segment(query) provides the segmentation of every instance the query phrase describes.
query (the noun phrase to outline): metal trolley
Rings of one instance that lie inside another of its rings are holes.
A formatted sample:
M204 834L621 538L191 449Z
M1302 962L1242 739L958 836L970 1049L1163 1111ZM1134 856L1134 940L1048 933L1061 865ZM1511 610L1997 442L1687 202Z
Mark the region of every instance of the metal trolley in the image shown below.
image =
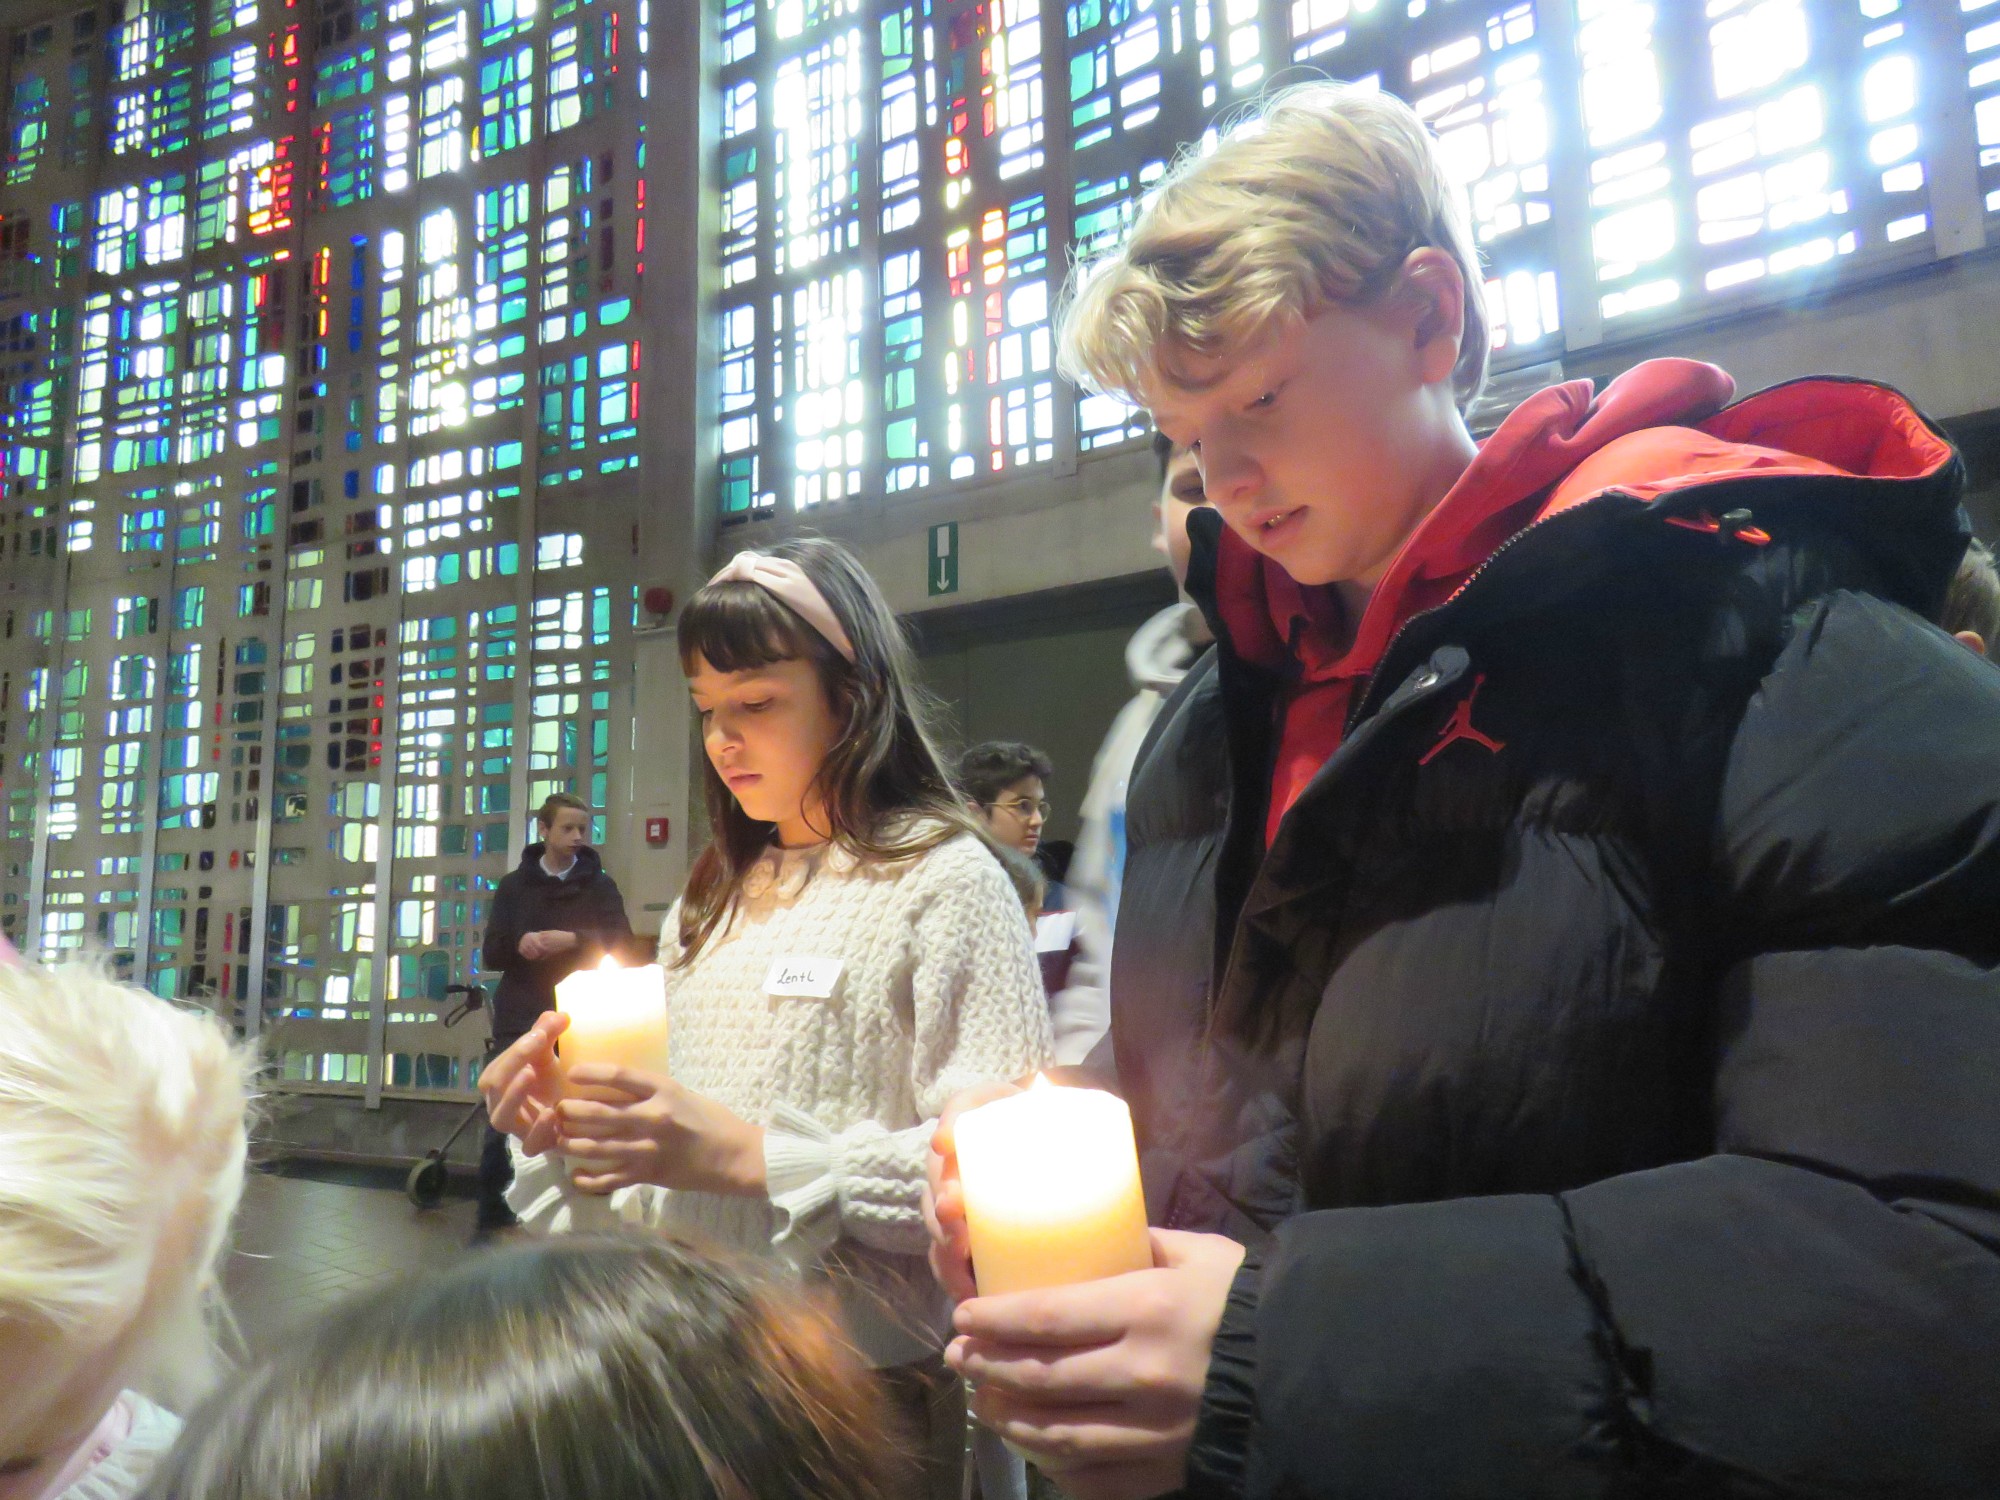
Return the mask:
M411 1202L420 1209L434 1208L442 1199L448 1180L447 1154L468 1127L485 1118L485 1106L482 1100L471 1104L444 1142L412 1165L405 1182L405 1191ZM448 1029L476 1013L487 1014L484 988L476 984L452 984L445 989L445 1002L457 997L457 1003L448 1005L441 1016L441 1024ZM485 1055L489 1061L494 1052L489 1035Z

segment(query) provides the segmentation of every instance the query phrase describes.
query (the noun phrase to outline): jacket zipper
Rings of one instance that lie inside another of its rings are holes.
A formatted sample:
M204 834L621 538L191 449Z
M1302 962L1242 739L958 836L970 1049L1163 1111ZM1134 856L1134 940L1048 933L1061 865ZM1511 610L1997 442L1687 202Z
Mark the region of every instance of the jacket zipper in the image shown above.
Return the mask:
M1644 503L1628 492L1610 488L1552 516L1543 517L1516 532L1492 552L1445 600L1411 616L1396 630L1378 660L1378 669L1389 662L1405 634L1420 621L1432 617L1459 601L1499 558L1537 529L1615 499ZM1213 1057L1213 1028L1216 1002L1235 971L1234 945L1216 995L1211 997L1211 1005L1201 1040L1197 1080L1197 1095L1206 1094L1209 1067ZM1368 688L1357 699L1343 727L1343 744L1352 733L1375 684L1372 677ZM1180 1227L1186 1216L1181 1194L1176 1190L1167 1207L1165 1228ZM1253 878L1251 891L1257 886Z
M1500 558L1529 535L1547 525L1614 499L1635 500L1629 493L1612 488L1553 515L1540 518L1513 534L1482 561L1446 599L1409 617L1396 630L1378 660L1378 664L1386 664L1407 632L1419 622L1435 616L1457 603ZM1372 693L1365 690L1356 700L1343 727L1343 740L1351 733Z

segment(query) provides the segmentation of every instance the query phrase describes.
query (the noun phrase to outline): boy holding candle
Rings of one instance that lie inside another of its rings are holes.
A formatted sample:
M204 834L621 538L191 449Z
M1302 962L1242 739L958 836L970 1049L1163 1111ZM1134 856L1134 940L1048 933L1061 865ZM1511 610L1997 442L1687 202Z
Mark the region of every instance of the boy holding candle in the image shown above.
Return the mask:
M2000 1331L2000 958L1989 913L2000 881L2000 679L1927 624L1966 545L1951 445L1895 392L1853 381L1806 380L1736 403L1722 371L1678 359L1641 365L1596 395L1581 381L1535 395L1478 448L1460 415L1482 380L1487 342L1466 218L1421 122L1390 96L1313 84L1273 99L1260 124L1172 171L1120 250L1086 274L1063 327L1068 369L1136 397L1198 458L1212 512L1196 515L1190 585L1220 643L1175 695L1134 777L1113 976L1113 1043L1152 1175L1157 1269L961 1305L952 1363L978 1385L977 1411L1084 1500L1228 1496L1977 1495L2000 1469L1990 1356ZM939 1272L969 1294L948 1116L939 1133ZM1219 801L1228 830L1193 891L1155 856Z

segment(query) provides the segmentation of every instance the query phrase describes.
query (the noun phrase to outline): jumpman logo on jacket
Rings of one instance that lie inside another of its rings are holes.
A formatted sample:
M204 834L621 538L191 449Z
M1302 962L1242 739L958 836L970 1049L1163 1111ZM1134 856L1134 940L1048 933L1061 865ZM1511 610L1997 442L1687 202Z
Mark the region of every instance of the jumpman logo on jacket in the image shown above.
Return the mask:
M1449 745L1459 740L1468 740L1481 746L1490 752L1497 752L1505 748L1505 742L1496 740L1475 728L1471 721L1474 700L1487 677L1481 673L1475 680L1470 691L1454 710L1452 715L1440 732L1439 740L1420 760L1419 765L1426 765Z

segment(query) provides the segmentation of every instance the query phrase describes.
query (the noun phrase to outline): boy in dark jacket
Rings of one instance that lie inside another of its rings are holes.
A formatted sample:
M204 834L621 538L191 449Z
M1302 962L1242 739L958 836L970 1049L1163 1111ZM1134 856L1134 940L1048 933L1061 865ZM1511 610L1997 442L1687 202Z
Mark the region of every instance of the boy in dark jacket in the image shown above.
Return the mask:
M2000 925L2000 677L1931 623L1965 547L1958 455L1896 392L1853 380L1803 380L1737 402L1722 371L1680 359L1540 392L1476 448L1459 413L1481 383L1486 343L1466 219L1421 122L1391 96L1312 84L1273 100L1260 124L1170 172L1120 250L1085 275L1063 331L1071 371L1144 400L1169 438L1197 449L1211 511L1196 515L1190 586L1219 642L1163 709L1134 776L1111 994L1116 1068L1141 1136L1159 1268L1082 1287L965 1302L951 1359L975 1384L978 1413L1087 1500L1199 1497L1975 1497L2000 1491ZM955 1233L933 1255L954 1291L970 1291ZM960 1218L949 1175L940 1177L940 1223Z
M650 962L644 943L635 940L619 889L587 841L593 812L582 799L567 793L552 794L537 812L542 841L526 846L519 866L502 879L491 904L482 950L483 968L502 975L492 1002L493 1045L496 1056L532 1028L536 1017L555 1006L554 986L577 969L598 964L607 954L623 962ZM512 1175L505 1136L488 1125L482 1152L477 1226L483 1231L510 1226L514 1221L503 1195Z

